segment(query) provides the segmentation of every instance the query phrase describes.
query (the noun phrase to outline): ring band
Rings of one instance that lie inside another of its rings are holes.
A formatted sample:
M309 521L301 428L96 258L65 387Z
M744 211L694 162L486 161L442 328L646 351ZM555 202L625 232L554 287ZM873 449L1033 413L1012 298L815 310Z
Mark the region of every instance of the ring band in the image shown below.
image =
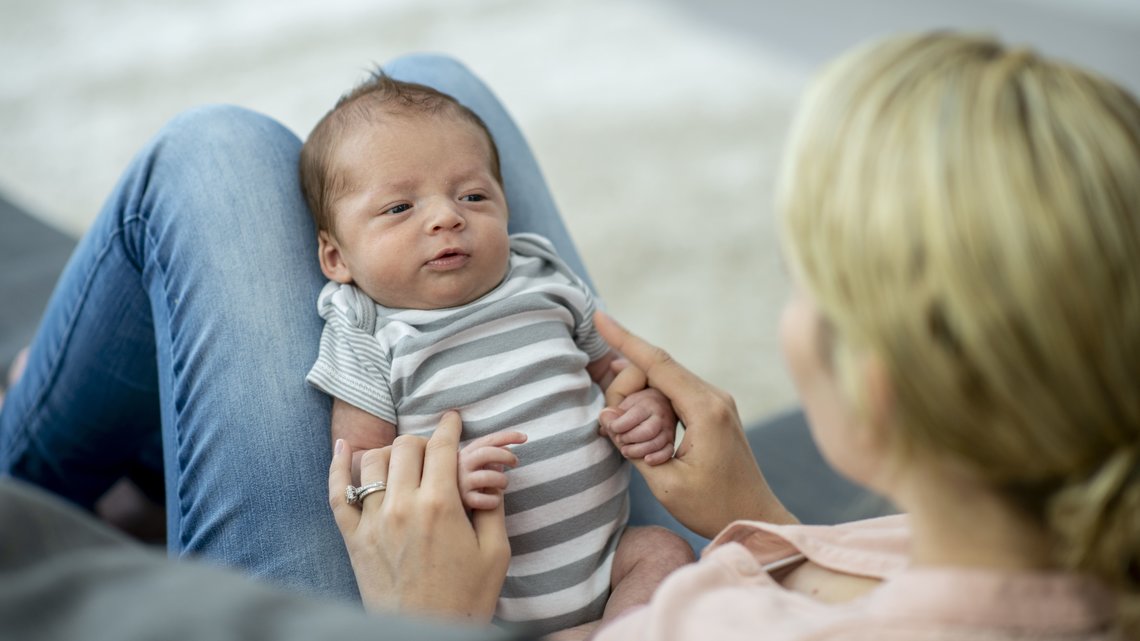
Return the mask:
M386 490L386 483L383 481L377 481L358 487L350 485L346 487L345 494L346 502L350 505L357 505L362 504L363 499L369 494Z

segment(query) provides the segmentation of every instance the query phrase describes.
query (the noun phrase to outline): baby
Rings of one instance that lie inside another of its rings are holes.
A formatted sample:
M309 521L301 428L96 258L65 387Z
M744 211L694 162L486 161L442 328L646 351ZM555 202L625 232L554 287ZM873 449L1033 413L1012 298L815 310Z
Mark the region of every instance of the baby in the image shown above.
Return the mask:
M612 616L647 599L662 576L691 559L691 548L679 537L659 528L627 528L629 467L611 441L597 434L597 417L604 404L602 389L615 378L615 356L591 323L595 304L588 286L558 257L550 241L533 234L508 235L508 213L494 140L479 117L445 93L378 75L343 97L317 125L301 151L303 189L318 227L320 268L330 280L318 297L318 312L326 320L318 356L306 381L333 397L332 432L358 450L390 445L398 434L429 434L447 410L461 410L466 445L460 453L458 475L462 501L471 510L498 508L502 490L512 557L496 616L545 633ZM632 424L621 441L626 455L657 465L671 458L676 418L666 398L647 388L625 415Z

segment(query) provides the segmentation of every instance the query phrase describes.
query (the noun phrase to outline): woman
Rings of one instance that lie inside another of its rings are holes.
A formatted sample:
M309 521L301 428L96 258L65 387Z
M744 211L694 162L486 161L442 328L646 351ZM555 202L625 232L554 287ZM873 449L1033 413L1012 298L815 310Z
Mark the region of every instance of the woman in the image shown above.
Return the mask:
M647 383L668 395L689 430L675 460L643 472L658 499L681 521L704 536L724 530L705 559L668 578L649 605L598 631L600 639L630 636L773 637L1106 638L1113 627L1136 634L1137 544L1137 344L1140 108L1109 83L984 41L939 35L889 41L853 54L831 68L810 93L791 146L780 200L788 258L801 291L785 311L783 337L789 363L823 452L845 474L892 497L911 516L826 529L799 528L771 493L748 450L732 400L604 317L598 321L607 340L647 373ZM328 408L300 382L319 328L304 308L321 283L309 261L312 235L292 172L299 143L275 124L244 112L213 110L182 117L138 158L69 266L30 354L29 371L9 396L0 418L5 468L84 501L113 479L153 417L143 402L160 390L172 549L199 553L317 593L362 596L369 607L486 622L508 556L501 514L485 513L468 523L453 478L460 417L449 415L431 441L409 438L363 456L362 482L387 480L387 491L370 494L361 512L343 502L351 452L341 445L332 457L327 494L345 542L332 533L314 476L329 461L321 427ZM518 132L476 81L449 63L421 63L389 66L391 74L433 84L476 108L504 149L504 178L518 228L566 238Z
M818 443L831 464L854 480L891 498L908 515L828 528L797 527L768 489L746 448L732 401L605 317L597 319L602 336L648 374L647 384L668 395L688 430L674 461L642 471L658 499L684 524L715 539L700 562L672 574L646 606L601 629L596 638L875 638L1135 638L1140 632L1140 260L1140 105L1117 86L1087 73L982 39L934 34L888 40L857 50L831 65L810 90L792 135L778 198L785 249L798 290L782 316L782 346ZM410 439L366 454L362 481L387 480L388 490L357 511L336 498L348 478L349 452L339 444L330 469L330 500L349 549L367 605L487 620L491 602L473 587L485 576L501 576L504 554L501 518L483 514L454 541L429 535L459 524L453 466L459 416L427 442ZM448 553L438 572L408 572Z

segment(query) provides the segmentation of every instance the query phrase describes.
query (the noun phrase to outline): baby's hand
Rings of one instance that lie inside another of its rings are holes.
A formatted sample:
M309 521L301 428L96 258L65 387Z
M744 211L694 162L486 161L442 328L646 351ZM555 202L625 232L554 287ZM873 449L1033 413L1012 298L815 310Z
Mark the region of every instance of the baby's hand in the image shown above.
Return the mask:
M492 433L473 440L460 450L458 456L458 483L462 501L467 510L491 510L497 508L501 500L502 492L507 486L506 468L517 466L518 461L517 456L506 446L524 443L528 437L523 433L510 431Z
M616 409L608 408L603 412L612 413L608 417L605 432L626 459L643 458L648 465L660 465L673 457L677 418L669 401L662 393L652 388L645 388L626 396Z

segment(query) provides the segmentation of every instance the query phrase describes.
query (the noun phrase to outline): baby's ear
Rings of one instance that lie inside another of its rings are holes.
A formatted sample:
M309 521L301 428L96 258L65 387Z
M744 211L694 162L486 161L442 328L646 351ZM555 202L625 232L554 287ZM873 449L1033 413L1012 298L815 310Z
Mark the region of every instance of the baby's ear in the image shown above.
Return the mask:
M323 274L331 280L340 283L352 283L352 277L348 266L344 259L339 245L334 237L326 230L320 230L318 237L318 250L320 263Z

